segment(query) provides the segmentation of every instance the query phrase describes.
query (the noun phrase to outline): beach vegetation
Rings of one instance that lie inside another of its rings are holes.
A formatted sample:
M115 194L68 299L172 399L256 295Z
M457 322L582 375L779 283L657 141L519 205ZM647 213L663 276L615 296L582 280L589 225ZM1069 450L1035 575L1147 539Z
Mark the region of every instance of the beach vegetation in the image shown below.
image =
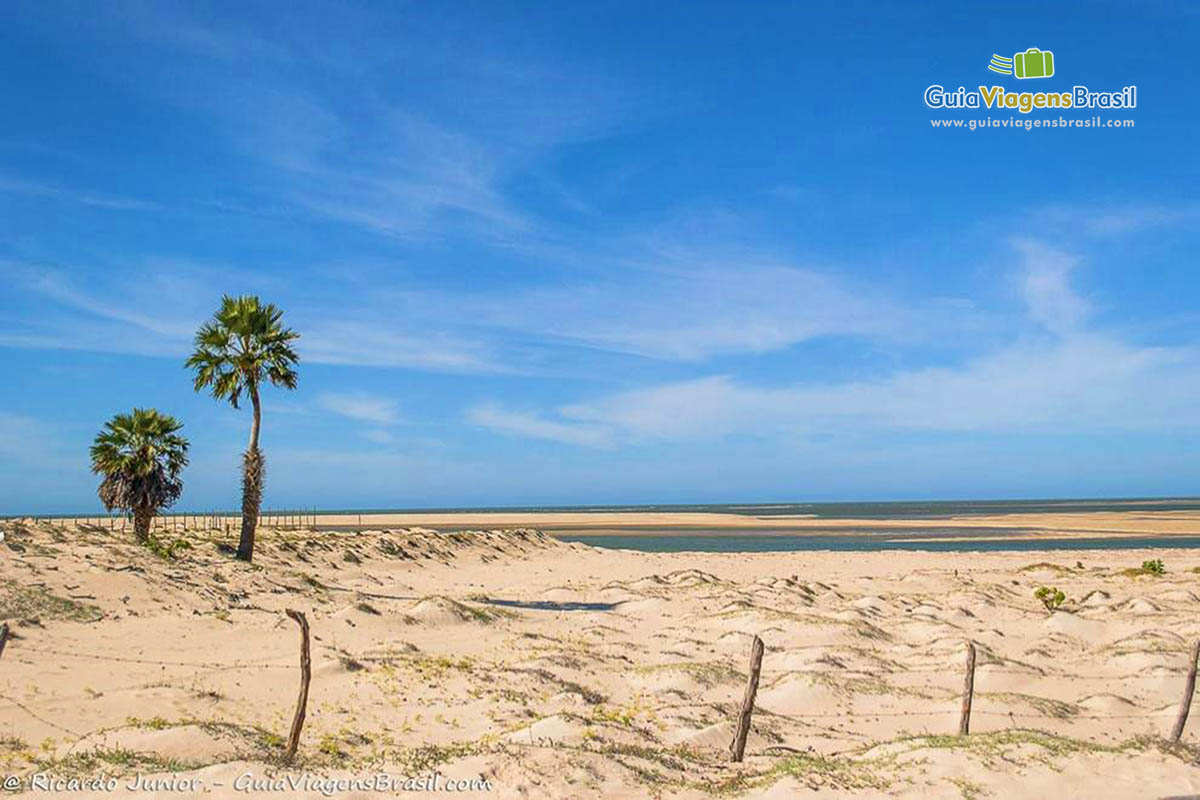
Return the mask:
M1052 765L1055 760L1079 754L1098 754L1115 753L1141 746L1133 742L1106 744L1068 737L1044 731L1024 728L1012 728L999 731L987 732L963 736L944 734L920 735L894 740L898 744L904 744L910 752L926 749L942 749L959 751L975 756L985 765L991 767L1002 765L1007 767L1019 763Z
M248 444L242 459L242 516L237 558L244 561L252 561L255 536L262 500L265 460L259 445L261 422L260 389L265 382L293 391L299 380L295 367L299 360L292 344L300 335L282 324L282 310L253 296L225 296L212 318L201 326L194 337L195 350L186 362L186 367L195 371L194 386L195 391L209 390L214 398L228 402L237 410L244 395L249 397L252 405L252 422Z
M1071 568L1056 563L1042 562L1032 563L1024 566L1019 569L1020 572L1035 571L1049 571L1061 574L1068 574L1072 572Z
M110 748L98 747L88 751L73 752L60 758L35 759L38 772L64 777L98 775L128 775L138 773L167 772L178 772L197 768L200 764L161 756L153 753L140 752L118 747Z
M191 549L192 545L188 540L180 538L176 538L170 541L163 540L151 534L146 544L150 551L161 558L168 560L172 560L178 557L180 551Z
M35 620L62 620L82 622L94 622L100 619L102 615L98 607L52 594L43 587L26 585L14 580L9 580L3 584L0 593L0 619Z
M1022 703L1031 707L1048 717L1056 719L1070 719L1079 715L1083 709L1077 704L1029 694L1014 692L980 692L978 696L987 697L1006 703Z
M401 748L388 754L389 758L399 765L405 774L416 774L426 772L453 760L474 755L482 751L483 747L477 742L452 742L446 745L423 744L413 748Z
M702 686L711 687L729 683L742 682L745 678L744 674L733 667L722 662L677 662L664 664L640 665L634 668L636 672L643 674L679 673L687 676Z
M986 789L980 784L963 777L953 777L948 779L950 783L956 786L959 790L963 800L978 800L988 795Z
M1163 576L1166 572L1164 563L1161 559L1145 560L1140 567L1132 568L1127 568L1120 573L1127 577L1154 576Z
M1035 598L1040 601L1049 613L1052 613L1061 607L1066 599L1065 593L1055 587L1041 586L1034 593Z
M131 727L152 730L164 730L173 727L172 723L159 715L149 719L143 719L131 716L126 719L126 724Z
M134 408L129 414L116 414L96 436L90 450L92 472L103 476L97 494L107 510L117 509L133 516L135 540L144 545L150 544L150 527L155 513L176 503L184 487L180 475L187 462L188 441L178 433L184 427L175 418L153 409Z

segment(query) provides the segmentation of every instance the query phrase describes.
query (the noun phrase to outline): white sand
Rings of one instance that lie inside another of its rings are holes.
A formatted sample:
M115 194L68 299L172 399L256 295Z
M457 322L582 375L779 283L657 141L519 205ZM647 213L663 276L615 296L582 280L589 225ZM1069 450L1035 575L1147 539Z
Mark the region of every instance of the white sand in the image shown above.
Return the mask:
M1060 798L1186 797L1200 794L1200 708L1179 749L1160 744L1174 720L1190 646L1200 635L1200 552L1182 550L983 554L873 553L649 554L562 544L533 533L265 533L254 568L229 560L203 533L188 534L196 546L175 563L149 556L118 533L6 526L0 566L0 613L15 632L0 660L0 757L4 773L140 774L200 781L198 796L320 796L320 792L233 792L238 775L346 778L378 773L486 778L494 789L452 796L510 798L708 797L718 790L749 797ZM286 606L302 609L313 625L313 681L299 762L289 771L276 764L293 712L298 681L296 626L281 613ZM767 642L762 681L745 764L729 765L725 752L744 687L750 635ZM972 736L956 738L965 644L979 647ZM1123 522L1103 515L1073 515L1061 528L1121 530L1146 523L1140 513ZM1060 587L1070 598L1065 610L1050 616L1031 595L1040 584ZM1165 577L1130 577L1120 571L1162 557L1169 571Z

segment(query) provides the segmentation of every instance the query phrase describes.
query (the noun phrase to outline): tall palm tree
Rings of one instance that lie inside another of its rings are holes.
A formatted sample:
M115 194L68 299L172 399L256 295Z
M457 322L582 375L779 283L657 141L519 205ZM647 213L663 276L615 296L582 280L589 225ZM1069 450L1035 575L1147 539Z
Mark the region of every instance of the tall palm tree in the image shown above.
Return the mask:
M229 401L236 410L243 393L248 394L252 402L253 414L249 443L243 457L242 523L237 558L252 561L255 534L261 503L265 462L259 444L261 418L260 387L264 381L291 390L297 387L298 375L294 368L299 359L291 344L300 334L282 325L282 311L272 304L263 304L257 296L226 296L212 319L202 325L195 336L195 349L185 365L195 371L194 387L197 392L209 387L214 398Z
M183 426L175 418L152 409L134 408L131 413L115 415L96 436L90 451L93 472L104 476L98 488L98 495L107 510L119 509L133 515L135 538L140 543L148 543L151 520L159 509L168 507L178 500L183 488L180 473L187 462L188 441L177 433Z

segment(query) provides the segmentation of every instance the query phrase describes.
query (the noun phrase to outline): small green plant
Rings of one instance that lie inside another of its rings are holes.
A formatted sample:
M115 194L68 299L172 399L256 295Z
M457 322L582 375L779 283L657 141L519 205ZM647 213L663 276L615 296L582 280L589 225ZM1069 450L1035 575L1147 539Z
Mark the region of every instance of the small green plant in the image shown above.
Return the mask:
M149 719L143 719L136 717L128 717L126 720L127 725L151 730L163 730L171 727L171 723L159 715Z
M179 553L184 550L191 549L191 543L185 539L179 538L169 542L159 538L152 533L148 535L145 543L148 549L155 555L166 560L173 560L178 557Z
M282 748L284 744L284 738L270 731L259 731L259 737L262 745L268 749Z
M49 620L68 620L82 622L94 622L102 618L103 614L98 607L82 603L72 599L56 596L41 587L23 585L14 580L0 582L0 619L39 619L43 622Z
M1133 578L1147 576L1159 577L1164 575L1166 571L1164 563L1161 559L1146 560L1137 568L1132 567L1122 570L1120 574L1124 576Z
M1056 610L1065 602L1066 598L1065 593L1055 587L1040 586L1034 593L1035 598L1040 601L1049 613L1053 613Z
M341 749L339 740L335 735L326 733L321 738L318 750L323 754L339 760L343 759L347 757L347 753Z

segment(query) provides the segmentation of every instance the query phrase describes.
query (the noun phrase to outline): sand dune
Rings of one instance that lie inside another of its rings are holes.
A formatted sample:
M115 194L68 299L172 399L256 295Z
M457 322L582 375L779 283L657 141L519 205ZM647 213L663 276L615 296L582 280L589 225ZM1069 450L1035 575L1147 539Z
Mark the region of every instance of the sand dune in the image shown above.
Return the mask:
M7 774L146 775L196 781L211 796L270 796L267 785L235 792L240 776L351 779L377 774L488 780L493 790L456 792L454 796L503 798L796 797L1186 797L1200 794L1199 708L1181 747L1162 743L1175 715L1191 645L1200 635L1200 554L1185 550L1076 552L1060 565L1050 553L964 554L908 553L643 554L562 543L531 529L441 534L407 529L354 532L264 531L254 567L235 562L220 550L224 533L188 532L192 547L174 562L156 558L109 529L6 524L0 549L0 614L14 632L0 660L0 765ZM305 611L312 626L313 683L299 761L289 770L278 764L298 689L297 627L281 613L287 606ZM744 764L729 764L725 752L746 679L749 641L755 633L767 644L758 702ZM976 697L971 736L956 737L966 640L977 643ZM1057 585L1069 599L1051 615L1032 596L1040 585ZM1164 559L1169 572L1160 577L1124 572L1151 557ZM288 796L322 796L312 784ZM343 796L375 796L362 786Z

